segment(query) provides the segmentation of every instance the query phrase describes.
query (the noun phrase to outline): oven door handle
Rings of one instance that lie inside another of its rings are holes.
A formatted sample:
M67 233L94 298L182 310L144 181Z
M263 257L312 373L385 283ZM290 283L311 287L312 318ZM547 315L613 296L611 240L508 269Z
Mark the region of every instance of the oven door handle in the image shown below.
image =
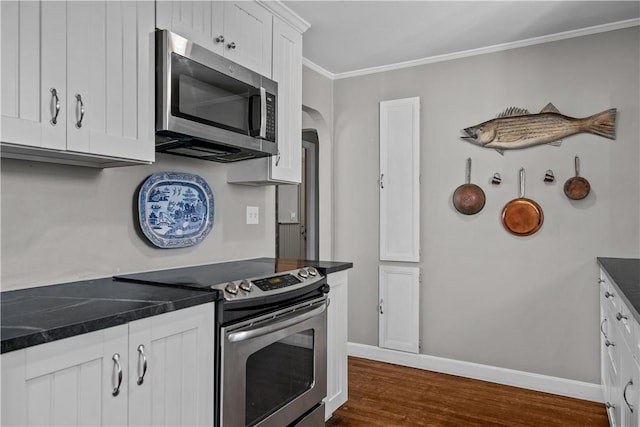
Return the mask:
M229 334L227 340L232 343L240 342L265 335L303 322L326 311L326 303L322 303L319 307L311 308L304 311L296 311L293 313L281 318L277 318L265 325L259 326L251 329L235 332Z

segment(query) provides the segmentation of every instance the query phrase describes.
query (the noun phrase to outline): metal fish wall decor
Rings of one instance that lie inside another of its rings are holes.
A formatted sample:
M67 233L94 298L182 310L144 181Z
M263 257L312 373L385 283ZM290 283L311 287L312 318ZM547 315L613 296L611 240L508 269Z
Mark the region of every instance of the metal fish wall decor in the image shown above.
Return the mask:
M616 108L610 109L586 118L573 118L561 114L553 104L549 103L537 114L531 114L525 109L510 107L496 118L464 129L462 138L474 144L488 148L493 148L503 155L503 150L520 149L543 144L560 145L563 138L580 133L590 133L614 140L616 136L615 126L616 120Z

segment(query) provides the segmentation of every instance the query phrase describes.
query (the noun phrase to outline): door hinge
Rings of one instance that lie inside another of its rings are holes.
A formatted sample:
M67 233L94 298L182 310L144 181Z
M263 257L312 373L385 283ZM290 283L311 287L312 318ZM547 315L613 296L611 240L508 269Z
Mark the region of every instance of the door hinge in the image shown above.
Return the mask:
M419 184L423 183L422 182L422 176L420 173L419 178Z
M422 283L423 281L423 274L421 271L419 274L419 283Z

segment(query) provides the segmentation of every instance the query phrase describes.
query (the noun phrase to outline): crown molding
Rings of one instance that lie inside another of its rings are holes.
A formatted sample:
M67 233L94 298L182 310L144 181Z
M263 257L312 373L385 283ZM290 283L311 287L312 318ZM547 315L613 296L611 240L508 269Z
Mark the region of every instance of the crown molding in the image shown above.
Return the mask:
M309 29L311 25L305 20L290 9L279 0L257 0L257 2L274 14L288 23L302 34Z
M640 26L640 18L626 20L595 26L538 37L480 48L429 57L403 62L340 73L332 73L306 59L302 59L304 64L333 80L355 77L434 63L503 51L524 47L594 34L612 31L636 26Z
M336 76L336 75L332 73L318 65L308 59L303 57L302 60L302 64L307 67L314 71L331 80L335 80Z

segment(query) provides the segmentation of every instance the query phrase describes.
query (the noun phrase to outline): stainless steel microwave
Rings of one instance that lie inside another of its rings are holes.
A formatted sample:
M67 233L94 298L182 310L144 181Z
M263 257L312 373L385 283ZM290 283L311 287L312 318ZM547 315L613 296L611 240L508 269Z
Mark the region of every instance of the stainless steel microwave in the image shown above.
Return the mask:
M156 30L156 151L213 161L228 162L270 156L277 153L277 83L167 30Z

